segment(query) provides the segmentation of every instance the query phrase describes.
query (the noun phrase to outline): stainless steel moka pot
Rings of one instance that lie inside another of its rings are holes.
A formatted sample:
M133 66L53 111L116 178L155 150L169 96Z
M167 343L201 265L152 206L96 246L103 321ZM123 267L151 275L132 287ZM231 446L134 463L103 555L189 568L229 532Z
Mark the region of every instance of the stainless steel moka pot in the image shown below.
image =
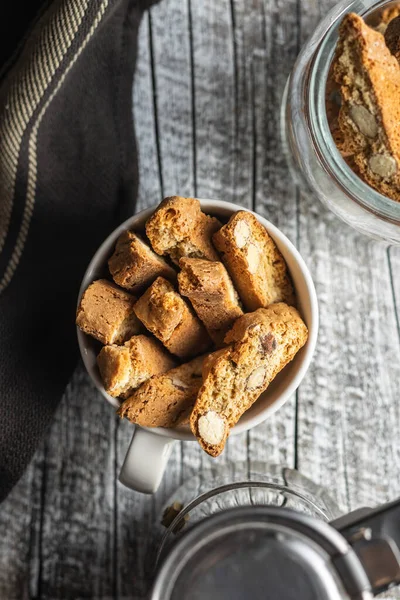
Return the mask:
M150 600L331 600L354 599L366 600L400 583L400 499L373 509L359 509L328 523L311 516L281 506L242 506L225 510L203 519L182 535L169 550L158 570Z

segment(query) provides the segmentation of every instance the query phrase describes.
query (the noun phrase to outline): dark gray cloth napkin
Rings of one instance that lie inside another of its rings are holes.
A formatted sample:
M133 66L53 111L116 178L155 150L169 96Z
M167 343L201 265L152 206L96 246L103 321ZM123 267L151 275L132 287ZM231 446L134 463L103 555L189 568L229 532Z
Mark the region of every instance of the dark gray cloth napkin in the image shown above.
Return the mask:
M142 12L150 2L136 0L56 0L44 9L3 70L0 92L0 500L6 496L26 467L55 410L77 360L76 334L74 324L75 307L80 281L90 258L104 237L120 222L134 211L138 180L131 103L138 28Z

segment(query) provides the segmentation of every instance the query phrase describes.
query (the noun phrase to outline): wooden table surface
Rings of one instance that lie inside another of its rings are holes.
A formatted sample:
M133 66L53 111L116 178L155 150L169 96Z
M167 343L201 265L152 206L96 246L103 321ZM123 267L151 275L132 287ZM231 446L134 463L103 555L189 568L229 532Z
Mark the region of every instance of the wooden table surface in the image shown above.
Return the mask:
M345 509L374 504L400 496L400 354L399 349L400 249L387 247L352 231L311 196L300 192L292 183L280 148L278 115L283 85L303 41L334 2L325 0L163 0L143 18L140 34L140 49L133 95L137 137L140 153L140 189L138 210L172 194L221 199L252 208L273 222L295 243L312 272L319 300L321 321L317 349L311 368L297 393L269 420L249 432L230 439L217 464L249 464L258 459L296 467L327 488ZM176 443L163 485L154 497L132 493L116 480L132 431L131 424L119 421L79 365L64 396L51 427L23 478L0 508L0 599L144 599L152 566L146 558L155 519L169 494L185 479L212 462L195 443ZM391 591L386 597L400 599L400 591Z

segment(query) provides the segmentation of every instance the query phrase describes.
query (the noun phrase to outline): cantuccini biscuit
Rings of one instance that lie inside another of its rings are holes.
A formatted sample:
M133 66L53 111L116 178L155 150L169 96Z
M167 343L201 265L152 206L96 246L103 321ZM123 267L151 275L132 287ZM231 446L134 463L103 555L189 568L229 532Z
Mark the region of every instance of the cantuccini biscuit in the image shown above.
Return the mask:
M136 233L129 231L125 231L117 240L115 251L108 262L110 272L115 283L126 289L135 293L141 292L153 282L158 276L162 276L172 281L176 280L176 271L161 257L154 252Z
M335 143L343 158L346 160L353 155L353 151L346 146L346 141L343 133L339 125L339 116L341 104L341 98L340 89L334 78L333 65L331 65L326 85L326 110L327 118L330 130Z
M204 324L210 336L217 345L221 345L225 335L237 318L243 314L240 304L238 295L224 266L221 262L192 258L182 258L179 263L181 271L178 275L179 290L182 295L188 297L196 313Z
M351 13L345 16L340 26L338 43L334 61L335 80L340 85L342 101L339 117L339 125L343 133L346 146L353 152L353 159L363 179L380 192L395 200L400 201L400 104L398 100L400 96L400 66L387 47L383 36L378 32L368 27L358 15Z
M286 264L275 243L269 235L265 228L252 213L245 211L239 211L212 237L217 250L221 253L222 259L232 279L242 301L247 310L253 311L261 307L265 307L272 303L281 301L291 304L295 303L293 288L288 273Z
M134 308L136 315L143 325L157 337L170 352L182 358L190 357L205 351L210 345L210 339L203 325L185 301L175 290L172 284L160 276L139 299Z
M143 384L127 399L123 403L118 411L119 416L128 418L131 422L148 427L175 427L187 422L198 392L202 382L202 369L203 357L198 357L190 362L173 369L161 375L153 376Z
M200 202L196 199L173 196L164 199L146 224L146 233L156 253L160 255L168 254L177 265L181 257L190 257L205 258L211 260L220 260L212 242L212 235L221 227L221 223L215 218L207 215L201 211Z
M129 395L145 381L151 377L165 372L176 366L176 362L157 340L143 335L132 336L123 346L112 345L104 346L100 352L97 359L100 372L106 392L112 396L125 398Z
M203 382L190 418L191 429L203 449L212 456L218 456L222 451L230 431L245 411L249 409L279 372L292 360L300 348L306 343L308 335L307 328L296 309L283 303L278 303L251 313L247 313L238 319L224 340L229 346L212 354L206 359L203 369Z
M82 297L77 311L76 324L81 330L95 338L104 344L122 344L133 335L140 332L141 326L133 310L136 298L104 279L95 281L87 288Z

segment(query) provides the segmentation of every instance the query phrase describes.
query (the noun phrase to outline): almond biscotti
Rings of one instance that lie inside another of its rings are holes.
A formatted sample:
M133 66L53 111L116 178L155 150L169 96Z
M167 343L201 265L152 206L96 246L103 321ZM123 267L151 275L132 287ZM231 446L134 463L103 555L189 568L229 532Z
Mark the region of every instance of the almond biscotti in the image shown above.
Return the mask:
M131 231L125 231L117 240L115 251L108 262L110 272L115 283L128 290L135 293L141 292L153 282L158 276L162 276L172 281L176 280L176 271L161 257L152 251L150 247L136 234Z
M197 394L202 383L202 371L203 357L198 357L188 363L184 364L161 375L155 376L149 379L142 385L123 403L118 411L119 417L127 417L131 422L148 427L176 427L183 424L187 421L193 407Z
M239 318L224 339L229 346L210 355L205 362L203 370L203 382L190 418L191 429L203 449L212 456L217 456L222 452L231 428L236 424L245 411L249 409L279 372L287 365L306 342L308 337L308 330L296 309L283 303L276 303L265 309L259 309L252 313L248 313Z
M185 301L175 290L172 284L160 276L139 299L135 305L134 310L138 318L148 330L154 334L170 352L183 359L204 352L210 345L210 339L203 325L195 315Z
M168 255L178 265L180 257L192 257L205 258L211 260L220 260L212 244L212 235L221 227L221 223L214 217L209 216L201 211L200 203L198 199L173 196L164 199L146 224L146 233L156 253L160 255Z
M243 314L238 295L224 266L221 262L211 261L194 258L182 258L179 263L181 270L178 276L179 290L182 296L188 297L196 313L205 326L210 336L217 345L222 345L225 335L237 318Z
M123 346L114 345L104 346L98 356L97 361L100 373L106 392L115 397L126 398L145 381L151 377L165 372L176 366L176 362L157 340L143 335L132 336Z
M344 137L345 146L353 152L353 159L362 177L373 187L390 198L400 202L400 66L387 47L383 35L367 26L359 15L352 13L345 16L340 26L338 43L334 61L334 77L340 87L342 102L339 117L339 125Z
M132 336L140 332L141 328L140 323L133 310L136 298L104 279L95 281L87 288L82 297L77 311L76 324L82 331L98 340L104 344L122 344Z
M285 262L275 243L269 235L265 228L252 213L245 211L238 211L231 218L213 237L214 245L221 254L224 263L232 279L242 301L247 310L252 311L276 302L285 302L289 304L294 304L294 293Z

